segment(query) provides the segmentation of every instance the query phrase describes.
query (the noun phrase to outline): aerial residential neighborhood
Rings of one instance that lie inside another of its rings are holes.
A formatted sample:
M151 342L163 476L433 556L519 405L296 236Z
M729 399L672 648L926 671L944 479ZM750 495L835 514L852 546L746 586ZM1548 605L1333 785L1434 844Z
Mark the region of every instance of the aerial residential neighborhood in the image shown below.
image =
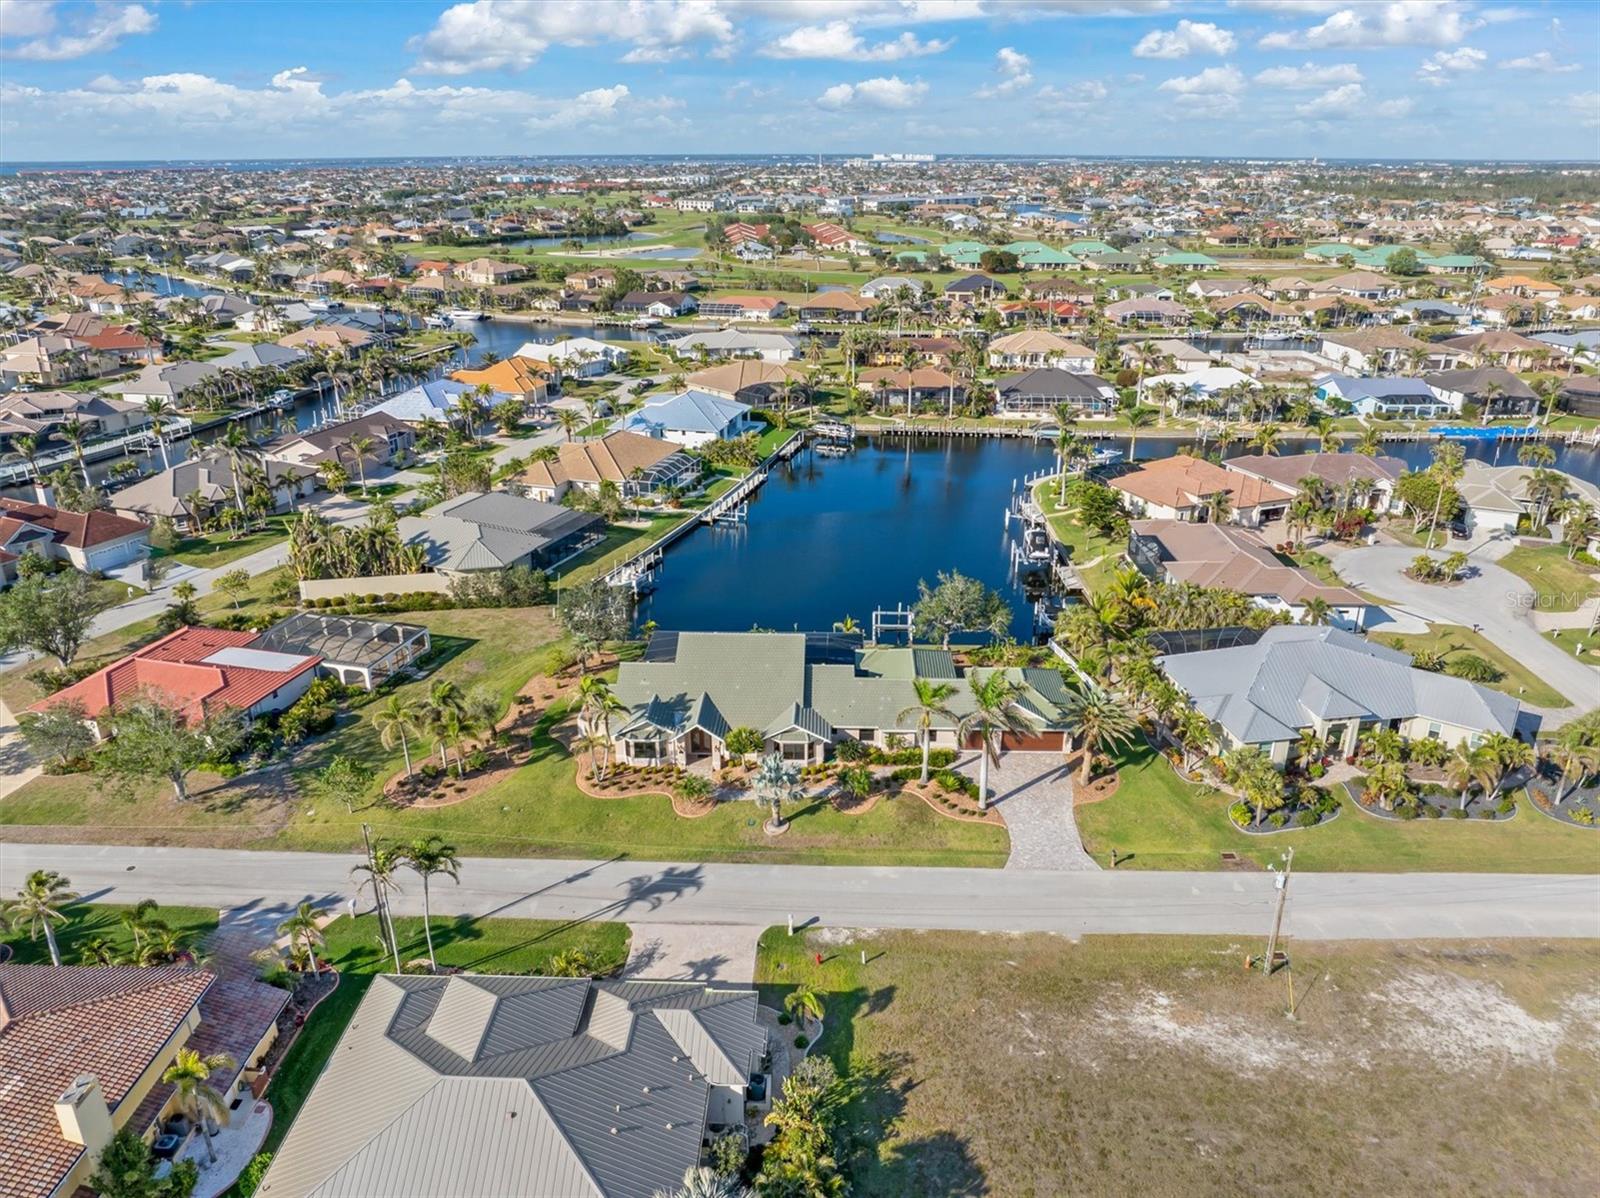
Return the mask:
M1470 0L1305 3L783 2L174 4L7 0L0 27L0 1198L791 1198L1167 1194L1586 1195L1600 1170L1600 111L1600 14L1575 0L1498 7Z

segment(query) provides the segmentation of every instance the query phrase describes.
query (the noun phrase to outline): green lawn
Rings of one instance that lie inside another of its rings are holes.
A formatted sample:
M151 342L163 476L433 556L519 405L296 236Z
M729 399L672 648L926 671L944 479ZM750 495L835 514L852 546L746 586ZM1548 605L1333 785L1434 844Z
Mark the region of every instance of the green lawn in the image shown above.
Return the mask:
M1009 935L813 929L792 937L778 927L761 938L756 977L766 1003L777 1007L797 983L813 986L826 1005L820 1049L851 1075L839 1160L856 1198L1004 1196L1010 1198L1304 1194L1588 1195L1600 1170L1600 1142L1593 1134L1600 1052L1584 1014L1600 961L1597 941L1284 942L1293 968L1270 978L1240 969L1244 951L1261 952L1263 938ZM1285 1017L1291 978L1297 1003L1294 1020Z
M1578 561L1568 559L1566 550L1558 546L1532 546L1520 545L1498 560L1498 564L1523 578L1536 592L1538 609L1545 611L1574 611L1589 597L1600 594L1600 577L1596 576L1595 568Z
M1600 666L1600 632L1592 633L1586 628L1570 628L1544 632L1545 638L1562 649L1570 655L1578 656L1581 645L1583 658L1588 664Z
M1218 868L1224 851L1261 865L1277 862L1284 849L1294 846L1296 868L1324 871L1436 871L1459 872L1600 873L1600 856L1589 831L1561 826L1524 806L1515 819L1499 825L1475 821L1385 821L1366 814L1344 799L1338 819L1321 827L1286 831L1266 837L1254 837L1233 828L1225 815L1231 799L1220 791L1207 793L1182 781L1153 751L1143 747L1123 760L1120 788L1108 799L1076 808L1076 819L1087 851L1105 865L1113 848L1127 860L1121 869L1210 870Z
M374 977L391 967L379 951L376 916L365 915L352 919L343 915L327 926L323 955L342 972L339 987L318 1006L272 1079L266 1096L274 1105L274 1123L262 1151L276 1151ZM617 970L627 959L629 935L626 925L618 923L434 917L432 932L438 963L482 974L540 974L548 971L552 957L571 948L586 952L604 974ZM420 919L401 917L396 922L403 961L426 957L426 947Z
M55 933L64 965L80 964L80 947L90 940L103 939L111 943L118 953L129 953L133 946L132 934L119 918L131 906L80 902L66 908L67 923L55 925ZM219 913L216 909L161 905L151 914L194 945L217 927ZM48 946L42 934L33 941L25 928L15 929L0 923L0 943L12 945L17 963L50 964ZM11 898L11 886L8 878L6 897Z
M370 721L371 706L359 706L334 733L303 746L290 767L224 786L216 777L196 776L190 806L178 808L165 786L146 785L127 797L102 792L91 775L37 778L0 804L0 839L60 839L243 848L346 850L360 843L360 824L368 821L379 836L408 839L437 831L466 853L515 856L609 857L621 853L645 860L722 860L802 863L1002 866L1009 850L1006 832L995 825L955 822L911 797L884 801L864 815L845 815L822 803L803 804L791 812L791 831L773 839L761 832L762 814L753 803L731 802L693 821L677 816L665 796L594 800L577 791L574 761L541 724L532 761L497 785L455 805L428 809L398 809L374 804L349 812L337 804L320 803L305 792L305 781L339 752L373 767L377 784L403 767L401 749L384 749ZM465 690L485 686L503 709L528 679L542 669L545 652L559 637L549 608L413 613L406 618L429 626L446 661L429 677L398 688L403 697L420 697L436 679L452 679ZM428 749L413 745L414 758Z
M1532 670L1484 635L1465 627L1448 625L1434 627L1427 634L1404 635L1381 635L1376 639L1413 655L1426 650L1442 653L1447 661L1464 654L1475 654L1492 662L1504 675L1500 681L1488 684L1491 688L1515 695L1525 702L1536 706L1556 708L1570 706L1570 700L1558 692Z
M242 557L273 545L286 537L292 517L286 514L267 517L263 528L239 536L226 532L217 532L198 537L191 537L180 540L170 550L153 552L154 557L166 557L183 564L208 569L224 566Z
M1071 509L1058 505L1059 485L1048 480L1034 488L1034 497L1044 511L1058 540L1070 547L1070 560L1079 567L1078 573L1085 586L1092 592L1107 579L1120 562L1126 545L1101 536L1081 523ZM1083 564L1097 560L1098 564L1084 569Z

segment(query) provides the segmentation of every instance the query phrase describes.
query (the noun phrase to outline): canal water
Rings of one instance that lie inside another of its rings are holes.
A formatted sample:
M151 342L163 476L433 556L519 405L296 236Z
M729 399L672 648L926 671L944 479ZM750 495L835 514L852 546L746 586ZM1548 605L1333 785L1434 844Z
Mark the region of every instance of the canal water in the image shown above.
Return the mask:
M668 550L657 590L642 601L637 617L673 630L826 630L847 615L869 628L872 609L914 603L919 579L934 584L938 571L958 570L998 590L1013 606L1012 636L1032 639L1032 608L1012 574L1004 514L1018 479L1051 463L1048 446L1015 439L919 437L861 440L849 456L827 459L808 449L777 469L750 500L746 524L698 528Z

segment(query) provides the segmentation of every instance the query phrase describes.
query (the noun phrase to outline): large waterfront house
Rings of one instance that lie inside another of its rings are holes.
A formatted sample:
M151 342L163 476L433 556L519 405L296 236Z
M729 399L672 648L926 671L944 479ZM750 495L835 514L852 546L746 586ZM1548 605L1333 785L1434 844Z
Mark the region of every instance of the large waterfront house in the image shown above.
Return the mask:
M757 358L770 363L787 363L800 354L798 338L775 332L761 332L738 329L723 329L685 334L672 342L672 348L680 355L690 357L703 355L707 358Z
M1361 416L1417 419L1440 417L1455 410L1421 378L1406 376L1352 376L1334 373L1320 376L1314 381L1317 397L1325 402L1338 401L1348 404L1354 413Z
M16 436L32 436L43 446L67 420L76 419L86 426L88 437L112 436L147 427L151 421L142 405L98 392L50 390L46 391L16 391L0 397L0 448L13 449Z
M863 648L855 638L799 633L655 632L642 661L622 663L613 692L627 709L610 720L614 752L619 760L637 764L710 762L717 769L729 759L726 744L731 729L745 726L761 734L766 750L800 764L826 761L836 744L847 739L881 747L918 744L914 722L898 718L917 701L913 681L921 677L953 686L949 707L958 716L972 709L972 697L965 677L948 651L932 648ZM1005 671L1020 688L1015 710L1031 728L1027 733L1007 734L1006 749L1061 750L1069 695L1060 673L1052 669L1013 669ZM955 723L936 720L929 741L936 747L957 747Z
M453 380L473 387L488 386L496 393L513 396L531 404L543 404L548 397L554 369L546 363L539 360L514 356L473 369L458 370L449 375Z
M1470 533L1515 532L1523 521L1534 518L1542 506L1550 523L1556 523L1552 510L1558 498L1576 498L1587 502L1593 510L1600 510L1600 487L1562 471L1548 470L1540 471L1521 465L1495 466L1476 459L1467 459L1463 465L1463 474L1457 487L1465 506L1460 519ZM1542 496L1530 485L1534 476L1540 473L1560 479L1561 495L1547 493Z
M619 368L627 362L632 352L619 344L586 337L578 337L551 343L532 341L524 343L513 356L547 363L563 375L582 378L600 375Z
M421 546L428 568L439 574L460 575L524 566L547 569L591 544L601 535L605 522L597 515L505 492L467 492L430 507L419 516L401 517L397 529L402 542Z
M231 462L225 450L211 449L111 495L110 504L116 513L145 521L168 516L181 532L193 529L197 519L205 523L220 506L238 503ZM319 488L316 467L267 457L261 464L275 512L289 511ZM191 510L191 503L197 503L199 510Z
M1523 379L1510 371L1499 367L1474 368L1443 371L1425 376L1423 380L1439 399L1459 413L1467 403L1477 405L1484 418L1537 415L1541 406L1539 397Z
M1491 734L1517 734L1523 714L1516 698L1446 674L1413 668L1409 655L1374 644L1356 633L1323 626L1279 625L1268 628L1254 644L1162 656L1157 663L1213 726L1224 750L1254 744L1281 767L1289 762L1301 733L1308 730L1325 739L1334 754L1353 754L1362 733L1389 728L1410 739L1437 739L1449 747L1464 742L1473 746Z
M771 403L780 397L786 386L792 390L808 391L808 383L804 370L798 366L775 363L758 358L741 357L694 372L686 380L689 387L755 406Z
M559 444L554 461L533 460L517 479L518 484L530 497L556 504L574 487L595 496L604 482L614 483L624 497L637 499L654 498L669 488L688 489L698 479L702 468L700 461L674 442L634 432L620 431L592 440Z
M676 446L698 448L712 441L736 439L763 426L750 418L751 405L690 387L686 390L646 396L642 406L618 419L613 425L614 430L631 432L672 443Z
M1335 626L1360 630L1365 628L1375 606L1348 587L1322 584L1310 571L1282 562L1256 533L1238 527L1169 519L1131 521L1128 556L1143 573L1159 582L1178 582L1239 592L1266 610L1287 614L1294 621L1303 621L1313 600L1327 604L1327 620Z
M3 1080L5 1150L0 1156L0 1198L70 1198L84 1192L104 1149L120 1130L148 1139L164 1132L180 1110L175 1086L160 1080L183 1048L208 1056L225 1053L235 1064L213 1070L209 1083L227 1105L253 1102L252 1087L277 1036L277 1020L288 1000L288 991L248 979L223 979L208 970L176 965L87 967L0 963L0 1076Z
M457 974L453 976L380 976L374 979L274 1157L257 1193L260 1198L334 1198L338 1195L561 1195L590 1198L645 1198L678 1190L686 1171L700 1163L704 1141L745 1124L747 1088L760 1067L768 1043L755 989L694 981L658 981Z
M427 381L397 393L368 409L368 414L381 414L414 426L430 422L450 423L455 419L463 396L478 396L478 384L447 378ZM511 394L494 392L483 399L487 409L501 402L519 397Z
M404 462L415 447L416 432L409 423L376 409L353 419L315 429L288 433L263 446L264 457L283 462L316 467L325 462L338 461L355 478L368 471ZM364 443L365 450L359 454L356 447Z
M63 562L89 574L109 572L143 561L149 556L149 524L101 510L79 513L23 500L0 498L0 589L15 581L21 556L32 552L47 560Z
M1326 452L1282 455L1243 455L1222 462L1224 469L1253 477L1298 495L1318 483L1333 499L1336 507L1369 507L1378 514L1388 513L1394 505L1394 487L1406 470L1405 463L1398 458L1357 453Z
M1214 504L1224 503L1228 512L1224 520L1254 528L1282 516L1294 495L1284 488L1248 474L1225 469L1205 460L1183 454L1151 461L1109 480L1109 485L1123 495L1125 504L1135 515L1155 519L1202 521L1212 518ZM1225 494L1226 500L1214 498Z
M1028 418L1051 418L1059 405L1067 405L1088 415L1108 415L1116 409L1117 391L1109 381L1095 374L1075 372L1053 367L1044 367L1001 377L995 382L996 412L1000 416Z

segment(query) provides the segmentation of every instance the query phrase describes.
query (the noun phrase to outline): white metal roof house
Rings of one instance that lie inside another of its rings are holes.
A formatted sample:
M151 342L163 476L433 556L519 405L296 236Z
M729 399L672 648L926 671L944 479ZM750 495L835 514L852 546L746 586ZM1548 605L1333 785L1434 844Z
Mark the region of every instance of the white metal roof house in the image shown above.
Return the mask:
M421 545L429 567L438 573L459 574L502 569L522 565L547 568L587 545L604 525L599 516L504 492L468 492L427 509L421 516L401 518L397 532L404 543Z
M680 392L649 397L641 408L627 414L613 425L614 431L627 431L662 439L690 448L695 448L715 440L731 440L759 426L749 419L750 405L694 389Z
M1333 628L1308 625L1277 625L1266 630L1255 644L1162 656L1157 663L1220 733L1224 747L1259 745L1277 765L1286 765L1301 730L1313 729L1344 755L1353 752L1360 735L1371 729L1390 728L1411 739L1438 739L1449 745L1474 744L1492 733L1516 734L1525 717L1516 698L1458 678L1414 668L1407 654L1376 645L1357 634ZM1524 736L1536 729L1523 727Z
M513 355L547 362L559 368L564 374L580 377L587 377L604 374L626 362L631 351L614 343L586 337L577 337L554 343L531 341L524 343Z

